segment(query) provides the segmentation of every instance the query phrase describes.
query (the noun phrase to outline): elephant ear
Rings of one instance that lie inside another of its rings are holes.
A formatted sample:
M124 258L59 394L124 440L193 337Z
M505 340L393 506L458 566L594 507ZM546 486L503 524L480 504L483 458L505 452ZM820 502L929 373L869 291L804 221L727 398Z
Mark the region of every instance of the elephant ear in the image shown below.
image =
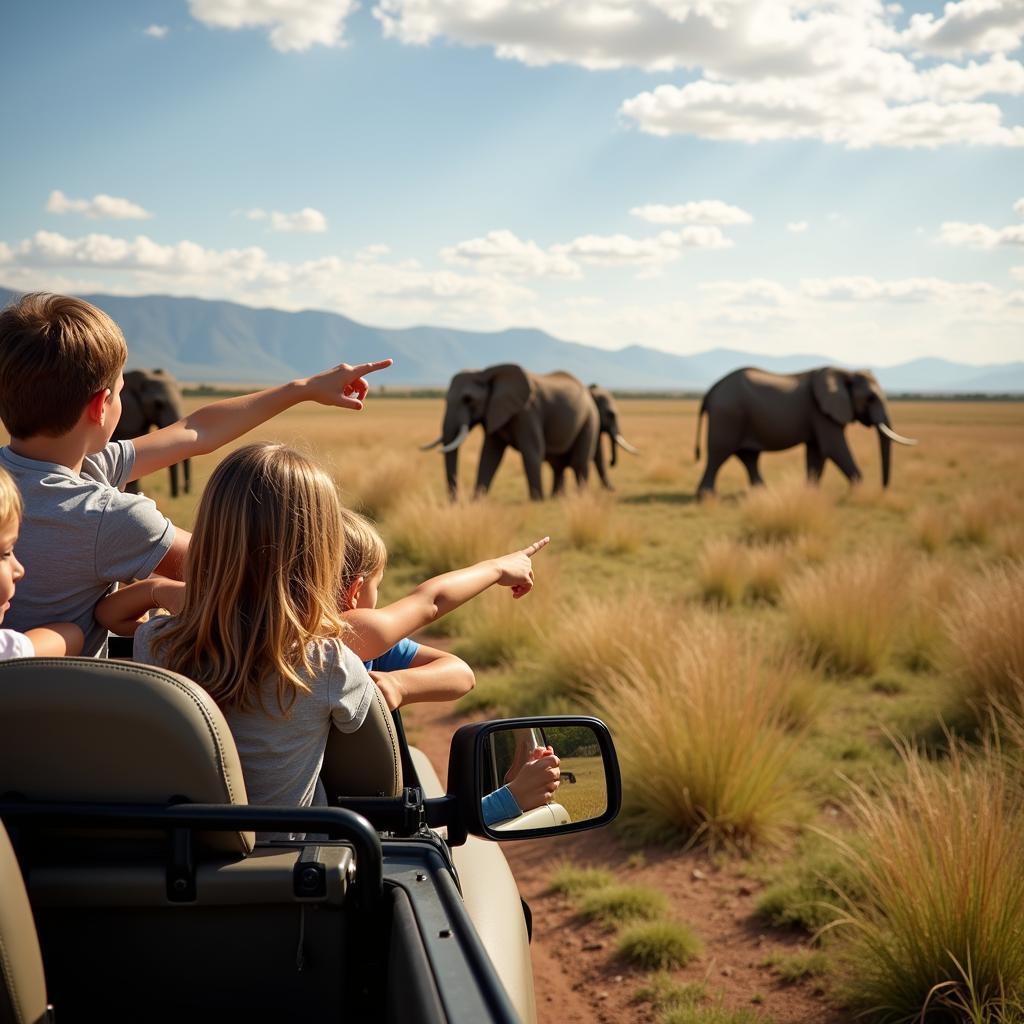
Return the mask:
M831 367L827 367L815 371L812 376L812 392L817 403L822 412L837 423L844 426L852 421L854 412L851 398L843 372Z
M485 420L485 431L492 433L500 429L515 415L523 409L532 393L532 385L525 371L518 364L502 364L483 371L491 386L491 394L488 402Z

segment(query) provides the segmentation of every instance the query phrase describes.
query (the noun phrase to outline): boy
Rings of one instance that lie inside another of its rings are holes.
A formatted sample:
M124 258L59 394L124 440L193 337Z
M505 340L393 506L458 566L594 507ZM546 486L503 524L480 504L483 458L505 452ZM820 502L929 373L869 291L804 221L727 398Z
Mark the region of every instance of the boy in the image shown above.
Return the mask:
M120 415L120 396L128 347L119 328L103 311L77 298L31 293L0 312L0 417L12 437L9 446L0 449L0 465L9 471L19 485L26 506L20 548L33 570L20 589L17 607L9 615L13 627L21 631L48 622L68 620L85 632L84 655L97 655L104 651L106 631L94 618L94 607L115 582L145 578L154 573L180 581L190 534L173 526L147 497L121 493L122 485L187 458L212 452L288 408L305 401L359 410L368 390L364 375L391 365L391 359L354 366L343 364L320 374L252 394L210 404L167 427L131 441L109 442Z

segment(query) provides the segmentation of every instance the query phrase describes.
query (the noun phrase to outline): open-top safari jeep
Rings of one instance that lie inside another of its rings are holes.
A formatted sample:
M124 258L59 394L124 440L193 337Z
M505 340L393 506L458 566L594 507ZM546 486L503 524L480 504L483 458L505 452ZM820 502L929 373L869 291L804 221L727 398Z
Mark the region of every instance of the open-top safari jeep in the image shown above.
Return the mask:
M93 659L28 659L0 664L0 1022L73 1021L310 1021L477 1022L535 1020L526 910L500 848L483 837L522 838L597 827L618 813L620 786L614 749L604 724L588 718L526 719L464 726L452 740L446 793L423 753L409 746L381 700L356 734L331 733L323 772L330 808L249 807L235 744L221 713L201 688L179 675L131 663ZM501 753L533 728L557 750L564 743L574 779L561 825L501 831L485 824L480 802L499 780ZM307 839L256 844L255 831L304 832Z

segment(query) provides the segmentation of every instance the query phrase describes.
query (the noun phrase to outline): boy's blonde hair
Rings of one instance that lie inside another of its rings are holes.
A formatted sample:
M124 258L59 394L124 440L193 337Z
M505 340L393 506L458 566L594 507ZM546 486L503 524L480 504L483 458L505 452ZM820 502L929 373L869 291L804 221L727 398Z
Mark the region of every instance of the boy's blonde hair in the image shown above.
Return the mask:
M345 536L345 555L342 582L343 592L347 594L349 588L358 577L369 578L385 568L387 561L387 550L384 542L375 526L367 517L346 508L342 508L341 519Z
M0 467L0 525L5 525L15 518L20 522L23 514L23 501L19 490L14 480L6 470Z
M263 708L260 684L267 676L276 676L278 706L286 714L299 693L310 692L306 679L323 666L322 651L311 656L310 642L341 639L347 628L342 619L340 582L346 553L340 502L332 479L307 456L280 444L256 443L238 449L222 460L207 484L200 502L187 560L185 604L180 615L153 637L153 651L160 663L197 681L221 707Z
M28 438L36 435L61 436L73 428L91 398L102 389L114 389L127 357L127 347L121 330L106 313L81 299L44 293L29 293L0 312L0 419L14 438Z

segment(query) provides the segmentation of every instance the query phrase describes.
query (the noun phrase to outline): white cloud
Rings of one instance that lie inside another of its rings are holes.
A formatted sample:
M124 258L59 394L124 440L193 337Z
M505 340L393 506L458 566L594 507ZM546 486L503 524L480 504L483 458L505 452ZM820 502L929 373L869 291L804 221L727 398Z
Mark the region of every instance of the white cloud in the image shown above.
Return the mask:
M1024 283L1024 266L1012 267L1010 272L1012 277L1021 282Z
M1018 0L962 0L946 3L941 17L929 12L912 15L904 37L906 42L924 52L957 56L967 52L1008 52L1018 48L1024 35L1024 9Z
M579 266L563 252L545 250L532 240L526 241L520 239L511 231L502 229L488 232L484 237L467 240L441 250L441 258L448 263L472 266L501 275L576 278L582 277Z
M54 190L50 193L46 206L47 212L61 214L72 212L81 214L90 219L149 219L153 215L137 204L124 198L110 196L105 194L98 194L91 199L72 199L59 190Z
M285 233L321 233L327 230L326 216L314 208L306 207L293 213L285 213L278 211L266 211L260 208L254 208L244 212L247 219L260 221L268 220L272 230Z
M151 24L144 30L144 34L152 38L161 39L166 37L169 32L169 27L165 25Z
M356 252L356 260L367 262L372 262L380 259L390 254L391 250L390 246L382 243L375 243L364 247Z
M1013 207L1014 211L1020 216L1024 217L1024 197L1015 202Z
M657 135L690 134L713 139L759 142L783 139L815 139L852 148L875 146L914 148L954 144L1024 146L1024 127L1005 123L998 104L970 102L982 98L1024 94L1024 65L1005 56L1019 45L1024 26L1021 0L970 0L946 4L944 16L914 16L906 30L898 28L902 8L876 0L542 0L379 0L374 12L387 36L418 46L442 38L466 45L492 47L498 56L531 65L566 63L596 70L632 66L655 71L686 71L692 80L684 84L664 84L626 100L619 111L643 131ZM967 52L993 54L985 63L935 65L925 51L958 59Z
M357 0L189 0L189 9L193 17L207 26L226 29L261 28L269 29L269 39L274 48L282 52L308 50L312 45L335 46L342 45L345 20L358 8Z
M654 266L674 262L686 248L699 248L720 249L729 248L734 244L715 226L694 226L685 227L679 231L664 231L653 237L636 238L622 234L604 236L592 234L578 237L570 242L553 246L552 251L589 264L608 266Z
M998 289L986 282L956 282L935 278L913 278L890 280L880 280L867 276L841 276L829 278L801 280L801 292L808 297L820 301L922 303L958 303L973 299L988 299L998 295Z
M1003 246L1024 245L1024 224L995 228L979 223L943 222L940 229L940 241L952 246L979 249L991 249ZM1014 209L1021 205L1019 200Z
M800 221L790 222L786 223L786 230L794 234L798 234L806 232L809 226L808 222L805 219Z
M746 211L718 200L703 200L674 205L666 205L650 204L632 208L631 214L651 223L660 224L690 224L723 225L750 224L754 218Z

